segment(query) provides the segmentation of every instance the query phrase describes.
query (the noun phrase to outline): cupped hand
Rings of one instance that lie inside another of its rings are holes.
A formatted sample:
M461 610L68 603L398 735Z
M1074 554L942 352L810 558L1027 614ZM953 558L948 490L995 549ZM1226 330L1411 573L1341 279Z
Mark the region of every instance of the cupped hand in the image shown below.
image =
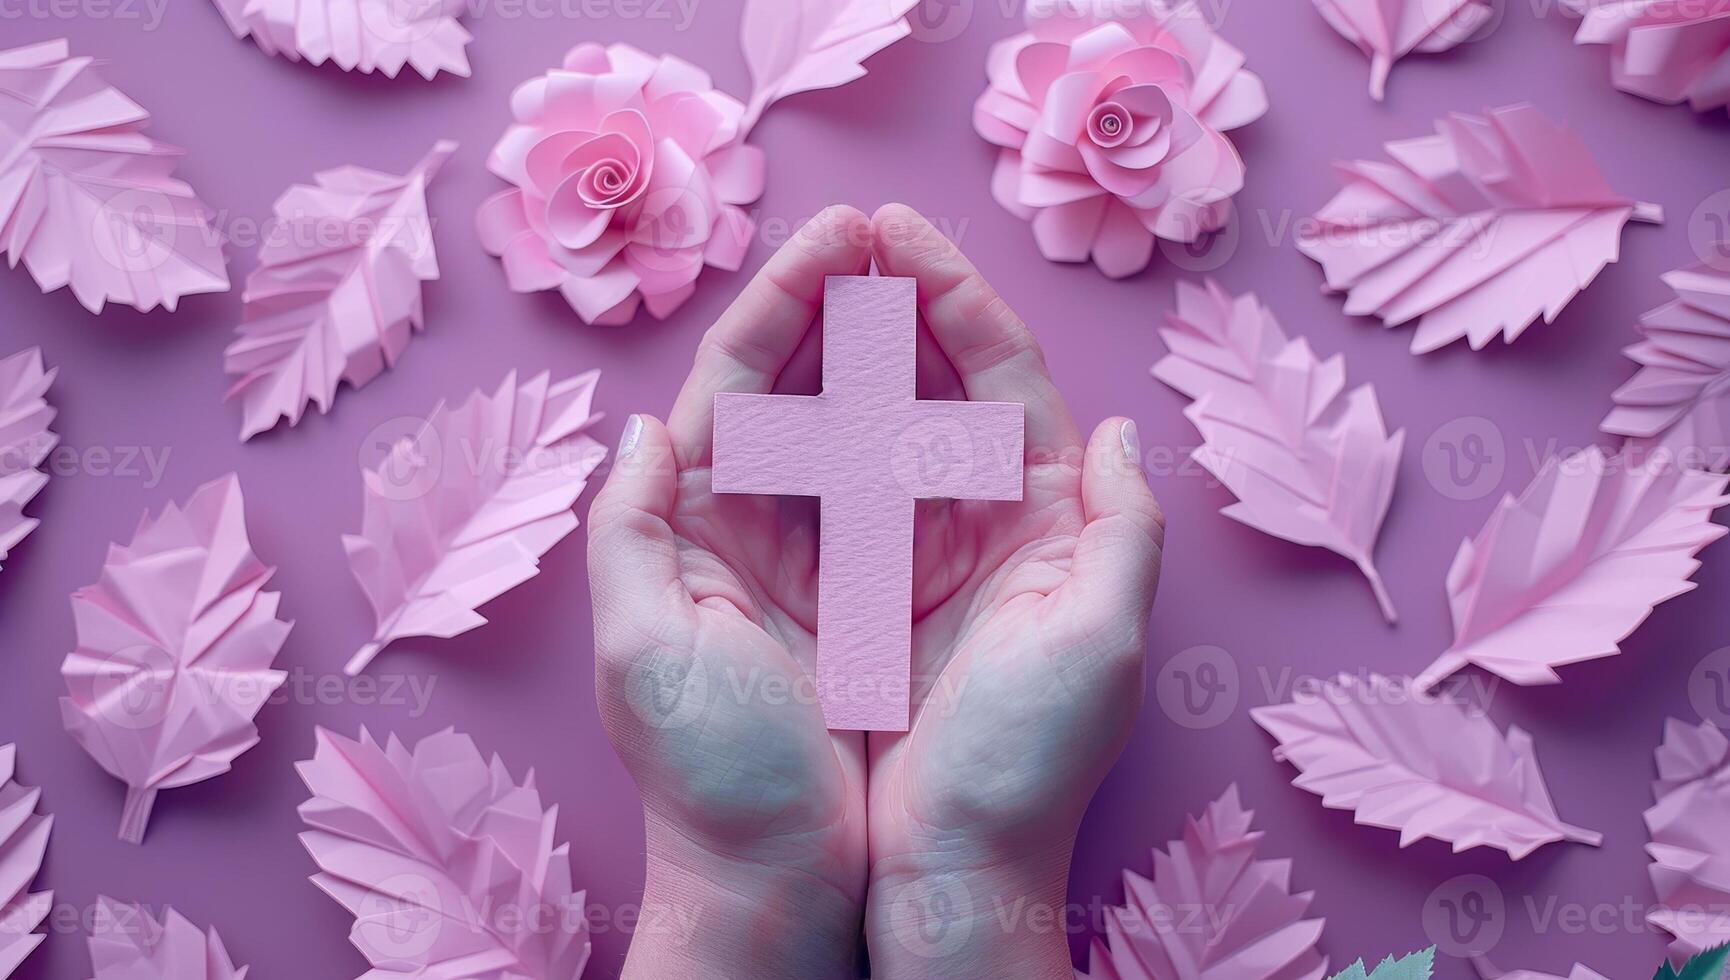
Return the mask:
M919 696L908 733L869 735L867 826L872 867L867 934L876 976L1072 977L1062 914L1070 855L1083 811L1123 746L1142 699L1147 625L1161 564L1164 520L1144 478L1134 423L1109 418L1084 442L1053 383L1032 333L957 249L926 220L905 206L889 205L875 215L874 254L881 273L917 279L922 329L929 336L922 397L1025 402L1027 409L1026 469L1022 501L928 501L916 511L913 669Z
M693 369L665 425L641 414L628 420L611 476L590 510L589 551L596 637L597 695L603 723L644 798L648 859L642 924L629 955L625 976L841 977L854 975L867 882L863 734L827 731L808 682L815 670L817 507L812 499L713 494L710 484L713 397L718 391L769 393L818 315L826 276L864 274L869 269L871 225L858 210L834 206L816 217L774 256L702 340Z

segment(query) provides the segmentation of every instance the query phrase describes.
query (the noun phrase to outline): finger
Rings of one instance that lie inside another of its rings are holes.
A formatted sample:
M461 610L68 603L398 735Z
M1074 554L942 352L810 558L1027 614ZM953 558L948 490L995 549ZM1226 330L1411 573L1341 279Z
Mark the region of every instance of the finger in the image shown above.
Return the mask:
M932 334L958 374L969 399L1026 403L1027 409L1027 439L1031 449L1059 451L1081 445L1080 433L1050 378L1038 343L1028 328L952 242L915 211L903 204L888 204L873 217L875 259L884 275L913 277L918 281L919 306Z
M1132 635L1123 644L1139 650L1158 582L1163 553L1164 516L1145 479L1135 424L1128 419L1114 418L1101 423L1086 446L1082 478L1082 499L1086 523L1079 538L1069 585L1097 613L1096 622L1113 624Z
M767 393L820 310L826 276L859 275L869 270L870 223L858 209L836 204L813 218L765 264L737 299L705 335L698 348L691 373L670 414L668 424L681 466L707 465L712 448L713 396L720 392Z
M633 415L627 422L607 482L597 494L589 512L589 567L598 660L610 656L628 657L653 642L673 617L691 614L694 608L681 583L676 541L669 522L676 498L677 468L668 431L659 421L647 415Z

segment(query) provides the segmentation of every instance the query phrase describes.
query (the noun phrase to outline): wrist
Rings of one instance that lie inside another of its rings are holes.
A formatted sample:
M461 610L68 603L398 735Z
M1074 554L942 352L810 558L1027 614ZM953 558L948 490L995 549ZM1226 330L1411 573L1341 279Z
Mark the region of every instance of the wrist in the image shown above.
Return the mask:
M866 938L876 979L941 976L951 980L994 980L1008 975L1036 980L1071 980L1076 975L1069 954L1066 909L1067 883L1073 840L1035 852L970 857L957 854L906 854L880 860L873 865L871 890L866 909Z
M658 831L652 821L648 831L646 872L640 924L631 945L622 977L675 980L731 976L807 978L849 978L857 977L862 898L806 867L720 853L672 832Z

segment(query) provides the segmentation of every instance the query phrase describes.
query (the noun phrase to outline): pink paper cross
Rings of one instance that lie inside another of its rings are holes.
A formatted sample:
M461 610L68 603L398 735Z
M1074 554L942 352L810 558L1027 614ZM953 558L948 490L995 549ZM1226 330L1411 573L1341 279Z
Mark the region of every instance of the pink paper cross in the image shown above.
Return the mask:
M816 396L724 394L716 395L712 481L715 492L815 496L821 498L817 691L826 722L831 729L903 731L909 727L914 500L928 498L1018 500L1022 498L1025 406L1015 403L916 400L916 283L912 278L830 277L825 286L823 336L823 392Z

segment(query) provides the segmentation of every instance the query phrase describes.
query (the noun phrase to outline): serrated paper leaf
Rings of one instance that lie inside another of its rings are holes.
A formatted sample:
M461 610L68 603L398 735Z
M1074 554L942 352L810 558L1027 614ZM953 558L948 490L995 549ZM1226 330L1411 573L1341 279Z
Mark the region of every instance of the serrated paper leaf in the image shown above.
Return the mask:
M1364 960L1359 960L1346 970L1336 976L1331 980L1430 980L1433 973L1435 947L1396 959L1391 956L1385 959L1371 972L1366 974Z
M801 92L839 86L867 74L862 62L912 32L905 16L919 0L746 0L741 27L741 43L754 85L740 130L741 138L752 129L766 107L780 99Z
M1651 837L1647 850L1652 860L1649 870L1659 903L1646 920L1674 936L1668 956L1677 964L1730 941L1730 812L1730 739L1710 721L1693 727L1672 719L1666 721L1664 742L1655 755L1659 777L1653 788L1657 802L1643 814Z
M1450 648L1421 675L1419 685L1426 688L1467 665L1476 665L1514 683L1525 685L1559 683L1556 667L1619 654L1619 643L1642 623L1656 605L1695 588L1690 578L1699 565L1694 555L1730 530L1711 521L1714 509L1730 502L1725 493L1730 478L1680 468L1663 461L1650 465L1592 447L1565 459L1552 457L1520 496L1505 496L1477 537L1462 543L1446 579L1456 638Z
M259 253L259 265L247 278L244 319L225 355L225 370L238 378L227 397L243 399L243 441L284 421L295 426L310 402L326 413L341 381L360 388L396 362L415 331L424 326L420 283L438 278L439 271L426 202L426 186L457 147L453 141L441 141L406 175L398 176L351 166L316 174L316 186L294 185L275 204L277 225Z
M544 372L519 385L513 371L490 397L478 391L456 410L440 404L414 434L396 443L377 467L363 472L365 493L362 532L342 539L354 574L369 598L377 623L373 638L347 664L349 674L358 674L388 643L410 636L452 637L486 623L476 608L538 574L539 558L579 525L572 507L606 450L586 433L600 417L591 412L598 370L552 384Z
M1687 103L1700 113L1730 105L1730 27L1720 6L1713 4L1680 4L1667 0L1562 0L1563 7L1584 18L1573 39L1578 45L1603 44L1611 46L1612 80L1617 89L1665 104Z
M1405 433L1387 434L1373 387L1367 384L1346 392L1344 358L1318 359L1304 338L1288 339L1271 312L1250 295L1232 298L1210 280L1203 289L1180 281L1176 309L1160 332L1169 353L1152 368L1155 377L1194 400L1185 413L1205 440L1193 457L1240 499L1222 512L1261 531L1297 543L1327 548L1353 561L1367 577L1389 622L1397 617L1373 558L1374 546L1392 496Z
M379 72L393 79L406 64L429 81L441 71L464 77L471 75L465 48L473 37L456 19L466 6L466 0L212 0L236 38L251 37L263 52L319 67L329 60L345 71Z
M1548 323L1619 254L1621 232L1629 220L1661 221L1661 210L1614 193L1577 135L1523 103L1488 111L1483 117L1456 113L1437 122L1437 135L1386 144L1392 162L1358 161L1339 166L1345 186L1298 236L1299 250L1323 266L1328 290L1347 293L1346 313L1379 317L1388 328L1418 320L1411 350L1426 353L1463 338L1478 350L1499 334L1512 343L1541 313Z
M249 967L236 967L214 928L203 932L171 907L161 922L144 906L124 903L99 895L88 946L94 969L94 980L245 980Z
M1687 962L1681 972L1677 973L1669 963L1662 964L1654 980L1720 980L1726 970L1726 963L1730 961L1730 944L1701 953Z
M45 368L39 348L31 348L0 360L0 562L4 562L14 548L39 525L39 521L22 513L49 479L40 467L60 438L48 428L57 413L44 398L57 372Z
M0 747L0 978L10 977L23 961L46 937L35 931L47 916L53 904L52 891L30 893L29 888L41 869L52 828L53 818L37 813L41 790L20 786L15 780L16 747L9 744Z
M1612 395L1615 406L1601 423L1601 431L1626 437L1626 450L1648 458L1662 452L1684 465L1720 470L1730 465L1730 272L1705 264L1669 272L1663 279L1676 294L1676 299L1642 316L1638 326L1642 339L1624 351L1641 369Z
M1288 703L1253 709L1252 718L1279 742L1274 758L1293 764L1300 772L1293 785L1321 796L1326 808L1354 810L1357 823L1401 831L1401 848L1428 837L1452 843L1455 853L1482 845L1503 850L1517 861L1546 843L1567 840L1598 846L1602 836L1560 821L1541 774L1530 735L1513 726L1504 735L1488 717L1461 704L1422 693L1407 683L1373 675L1363 679L1343 674Z
M382 746L363 729L357 742L319 728L314 759L296 765L312 796L298 811L309 829L300 838L321 871L311 880L356 917L349 939L377 969L365 977L459 977L468 980L577 980L590 953L584 893L573 889L568 844L553 844L558 808L543 808L532 771L519 786L498 756L486 761L469 737L447 729L407 748L392 735Z
M1337 32L1354 44L1371 59L1370 95L1378 102L1384 99L1387 78L1395 61L1412 53L1440 53L1467 41L1494 16L1494 8L1484 0L1313 0L1318 11Z
M68 285L79 302L94 314L112 300L146 312L161 305L172 312L183 295L226 291L230 286L218 234L210 225L210 211L187 184L171 177L181 151L143 135L150 114L97 76L90 57L72 57L64 39L0 51L0 124L0 243L11 266L21 261L45 293Z
M72 595L78 646L61 665L69 694L60 700L65 727L102 768L129 786L119 834L122 840L141 842L157 792L219 776L260 738L252 719L287 675L270 667L293 625L276 617L280 594L263 590L274 571L257 560L248 541L240 483L232 474L197 489L184 507L171 504L156 518L146 515L128 546L111 545L99 581Z
M1256 858L1263 833L1251 830L1253 813L1244 809L1234 784L1198 818L1189 818L1183 839L1171 842L1166 852L1155 851L1153 880L1124 871L1125 906L1107 910L1105 942L1096 939L1091 948L1089 974L1095 980L1139 980L1199 976L1215 980L1321 980L1328 962L1316 949L1324 924L1321 918L1304 918L1314 894L1290 892L1291 860Z

